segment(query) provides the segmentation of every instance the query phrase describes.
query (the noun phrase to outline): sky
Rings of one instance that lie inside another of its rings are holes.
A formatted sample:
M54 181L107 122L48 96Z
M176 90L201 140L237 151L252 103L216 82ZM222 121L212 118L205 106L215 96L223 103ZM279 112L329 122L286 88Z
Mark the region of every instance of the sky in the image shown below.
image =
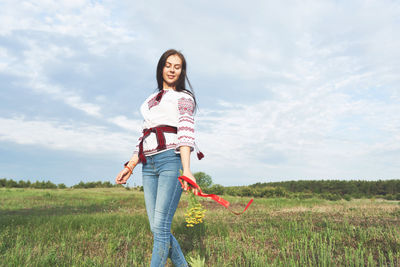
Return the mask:
M400 2L387 0L333 1L244 1L128 1L46 0L24 1L2 0L0 4L0 134L0 178L36 181L48 180L70 186L83 181L113 181L125 162L130 158L141 130L142 118L139 112L140 105L156 88L156 65L162 53L171 47L181 51L186 56L188 76L196 95L199 109L196 115L196 142L206 157L200 161L192 154L192 172L202 171L210 175L215 183L228 186L291 180L350 179L365 180L400 179ZM129 185L142 185L140 165L129 181Z

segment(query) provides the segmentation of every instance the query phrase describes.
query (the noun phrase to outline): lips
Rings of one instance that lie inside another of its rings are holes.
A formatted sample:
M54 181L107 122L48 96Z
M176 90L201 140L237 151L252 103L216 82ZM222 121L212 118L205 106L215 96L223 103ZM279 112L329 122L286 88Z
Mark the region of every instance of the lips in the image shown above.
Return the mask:
M166 76L170 79L174 79L176 77L173 75L168 75Z

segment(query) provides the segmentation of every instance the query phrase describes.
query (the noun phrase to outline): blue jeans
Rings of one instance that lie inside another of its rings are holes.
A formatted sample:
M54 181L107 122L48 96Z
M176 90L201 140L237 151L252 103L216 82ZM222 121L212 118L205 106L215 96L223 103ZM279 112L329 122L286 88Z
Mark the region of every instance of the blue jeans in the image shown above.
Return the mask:
M169 256L175 266L184 267L188 265L177 241L171 232L171 224L182 193L181 185L178 179L179 171L182 167L180 155L175 153L174 150L167 150L154 155L146 157L147 163L142 165L143 185L146 208L150 224L150 228L154 238L153 245L153 249L151 263L151 267L164 267Z

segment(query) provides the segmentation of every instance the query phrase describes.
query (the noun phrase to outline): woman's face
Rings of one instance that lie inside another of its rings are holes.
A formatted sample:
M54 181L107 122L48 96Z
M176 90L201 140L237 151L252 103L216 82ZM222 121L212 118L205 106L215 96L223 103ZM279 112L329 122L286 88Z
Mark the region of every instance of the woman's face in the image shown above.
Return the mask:
M175 89L175 85L181 73L182 67L182 61L178 55L172 55L167 58L165 65L163 69L163 87L166 88L171 88Z

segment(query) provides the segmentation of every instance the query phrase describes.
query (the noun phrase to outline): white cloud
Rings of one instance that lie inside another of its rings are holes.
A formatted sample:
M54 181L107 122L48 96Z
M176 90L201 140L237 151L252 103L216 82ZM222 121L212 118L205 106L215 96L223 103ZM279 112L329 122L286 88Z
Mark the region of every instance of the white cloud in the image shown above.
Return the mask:
M111 16L110 11L106 6L90 1L25 1L20 5L15 5L14 0L2 4L4 8L1 17L4 22L0 27L0 34L23 45L23 49L13 52L14 56L2 46L0 52L0 69L3 73L19 77L19 84L30 88L37 93L46 94L55 99L95 117L101 117L101 107L86 100L81 92L83 88L68 87L50 80L49 76L53 68L63 66L63 63L72 64L73 70L87 78L93 74L88 63L79 59L80 56L89 57L84 51L80 51L78 47L71 46L71 41L83 41L85 51L95 57L103 57L108 49L117 49L123 45L131 43L134 39L132 31L120 26ZM79 79L82 77L72 77L72 79ZM14 49L10 45L7 49Z
M79 152L85 154L117 154L130 155L133 150L136 136L134 134L115 132L111 132L104 127L93 125L71 124L62 123L55 121L33 120L26 120L22 117L14 118L0 118L0 141L5 141L12 142L23 145L37 145L52 149L60 150L73 151Z
M89 115L97 117L101 117L101 107L97 105L83 101L81 96L69 91L62 88L60 86L48 84L37 80L34 77L29 84L29 87L33 90L38 93L44 93L49 95L55 99L64 103L72 107L82 111Z
M245 183L238 173L245 171L244 176L253 176L255 183L263 174L264 178L270 176L281 179L314 177L323 178L334 178L381 177L383 168L387 168L383 173L393 178L400 169L396 163L400 155L400 119L395 114L400 114L400 105L368 100L355 100L338 90L329 90L318 88L298 88L305 93L290 97L283 95L281 99L255 102L251 105L237 105L223 101L221 108L200 112L197 122L200 129L197 133L199 146L204 150L206 165L221 176L226 172L232 172L231 177L224 179L231 184ZM381 159L384 154L393 156Z
M210 87L200 91L199 98L209 95L211 100L228 94L230 99L221 99L211 103L199 103L202 108L197 119L199 145L206 154L204 161L211 172L221 174L227 169L231 169L230 184L238 184L243 175L258 178L268 176L284 178L299 175L321 178L359 175L370 176L380 174L390 178L399 170L393 162L400 157L399 138L400 126L399 111L400 36L399 31L400 4L394 1L293 1L289 2L255 1L249 6L237 1L224 2L206 1L187 4L177 1L150 4L138 1L119 3L108 1L24 1L18 4L7 0L1 2L0 49L0 72L17 77L15 81L35 93L49 98L51 102L61 102L93 118L93 125L59 123L63 118L56 121L1 118L1 139L22 144L34 144L59 149L69 149L92 153L97 147L106 152L113 150L113 143L131 138L123 131L128 131L134 135L132 142L123 141L123 146L133 146L139 132L140 121L128 117L121 109L112 113L127 95L121 96L111 104L110 97L118 94L118 87L98 92L96 86L100 86L103 78L113 71L120 58L128 58L126 65L137 66L139 72L109 79L130 85L133 80L142 79L143 62L150 62L154 67L162 51L171 47L181 49L187 58L191 78L200 80ZM104 126L111 123L123 128L120 132L110 133ZM240 92L230 89L243 85ZM126 106L128 112L139 107ZM132 87L135 93L144 88ZM151 86L153 80L142 83ZM99 82L88 85L87 80ZM70 75L59 75L66 70ZM14 114L22 114L16 109Z
M109 122L113 123L124 129L126 129L136 133L137 136L141 135L142 130L141 125L142 127L142 121L138 120L135 120L129 119L125 116L121 115L109 119Z

